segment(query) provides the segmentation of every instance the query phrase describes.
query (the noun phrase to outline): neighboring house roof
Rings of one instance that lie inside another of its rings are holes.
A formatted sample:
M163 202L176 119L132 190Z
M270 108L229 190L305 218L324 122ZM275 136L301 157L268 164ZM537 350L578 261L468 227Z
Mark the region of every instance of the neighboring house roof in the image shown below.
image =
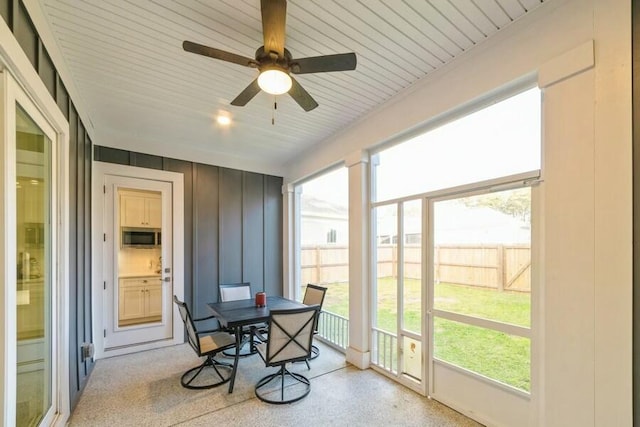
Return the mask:
M301 217L318 217L331 219L346 220L348 219L348 207L344 205L340 205L329 201L320 199L311 195L306 195L304 194L300 197L301 201Z

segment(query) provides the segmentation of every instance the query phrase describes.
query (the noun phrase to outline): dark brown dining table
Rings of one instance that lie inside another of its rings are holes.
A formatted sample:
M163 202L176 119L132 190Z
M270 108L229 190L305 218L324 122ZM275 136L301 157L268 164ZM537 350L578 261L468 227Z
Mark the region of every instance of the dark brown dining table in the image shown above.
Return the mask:
M232 393L239 362L239 351L243 333L243 327L246 326L266 322L269 318L270 310L292 309L306 307L303 303L278 296L268 296L266 306L262 307L256 306L254 299L250 299L210 303L208 305L212 313L223 327L228 328L233 328L235 334L236 344L236 349L230 382L229 383L229 393Z

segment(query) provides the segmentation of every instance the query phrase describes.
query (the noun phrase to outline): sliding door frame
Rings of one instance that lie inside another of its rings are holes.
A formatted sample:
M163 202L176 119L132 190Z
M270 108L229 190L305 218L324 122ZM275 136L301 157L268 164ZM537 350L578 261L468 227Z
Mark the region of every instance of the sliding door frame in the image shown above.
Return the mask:
M0 132L2 143L0 154L0 185L3 195L0 199L0 221L2 225L0 232L0 275L5 283L0 295L0 335L2 339L0 350L0 364L2 368L3 385L0 389L0 421L5 425L14 425L16 414L16 347L17 343L16 322L16 287L9 285L17 281L16 233L16 176L15 115L16 101L42 127L52 127L52 192L51 219L52 241L51 253L52 273L52 354L53 387L52 392L52 415L45 420L52 425L64 425L70 414L69 387L69 233L69 124L22 49L7 26L0 23L0 80Z

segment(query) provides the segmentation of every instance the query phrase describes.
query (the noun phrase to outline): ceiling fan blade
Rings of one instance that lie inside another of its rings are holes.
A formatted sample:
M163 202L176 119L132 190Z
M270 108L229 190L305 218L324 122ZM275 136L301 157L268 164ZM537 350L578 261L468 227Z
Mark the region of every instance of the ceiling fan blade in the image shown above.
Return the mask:
M353 70L356 68L357 60L355 53L345 53L343 54L339 54L302 58L292 60L291 67L291 73L300 74L326 72L341 71Z
M312 110L318 106L318 104L304 88L291 76L292 82L292 86L288 93L289 93L294 100L307 112Z
M261 6L264 46L265 53L276 52L280 58L284 58L285 36L286 14L286 0L261 0Z
M244 106L253 98L254 98L256 94L260 92L260 88L258 84L257 77L253 82L246 87L231 103L231 105L238 106Z
M246 57L211 47L188 41L183 41L183 49L188 52L194 53L229 62L250 67L257 67L257 63L254 59Z

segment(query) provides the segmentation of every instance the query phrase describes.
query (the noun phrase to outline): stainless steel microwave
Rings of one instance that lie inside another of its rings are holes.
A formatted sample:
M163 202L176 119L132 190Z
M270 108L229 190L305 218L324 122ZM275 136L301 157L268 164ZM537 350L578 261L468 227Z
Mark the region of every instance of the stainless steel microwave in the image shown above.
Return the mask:
M124 227L123 226L121 236L121 247L126 248L152 248L161 246L161 229L134 228Z

